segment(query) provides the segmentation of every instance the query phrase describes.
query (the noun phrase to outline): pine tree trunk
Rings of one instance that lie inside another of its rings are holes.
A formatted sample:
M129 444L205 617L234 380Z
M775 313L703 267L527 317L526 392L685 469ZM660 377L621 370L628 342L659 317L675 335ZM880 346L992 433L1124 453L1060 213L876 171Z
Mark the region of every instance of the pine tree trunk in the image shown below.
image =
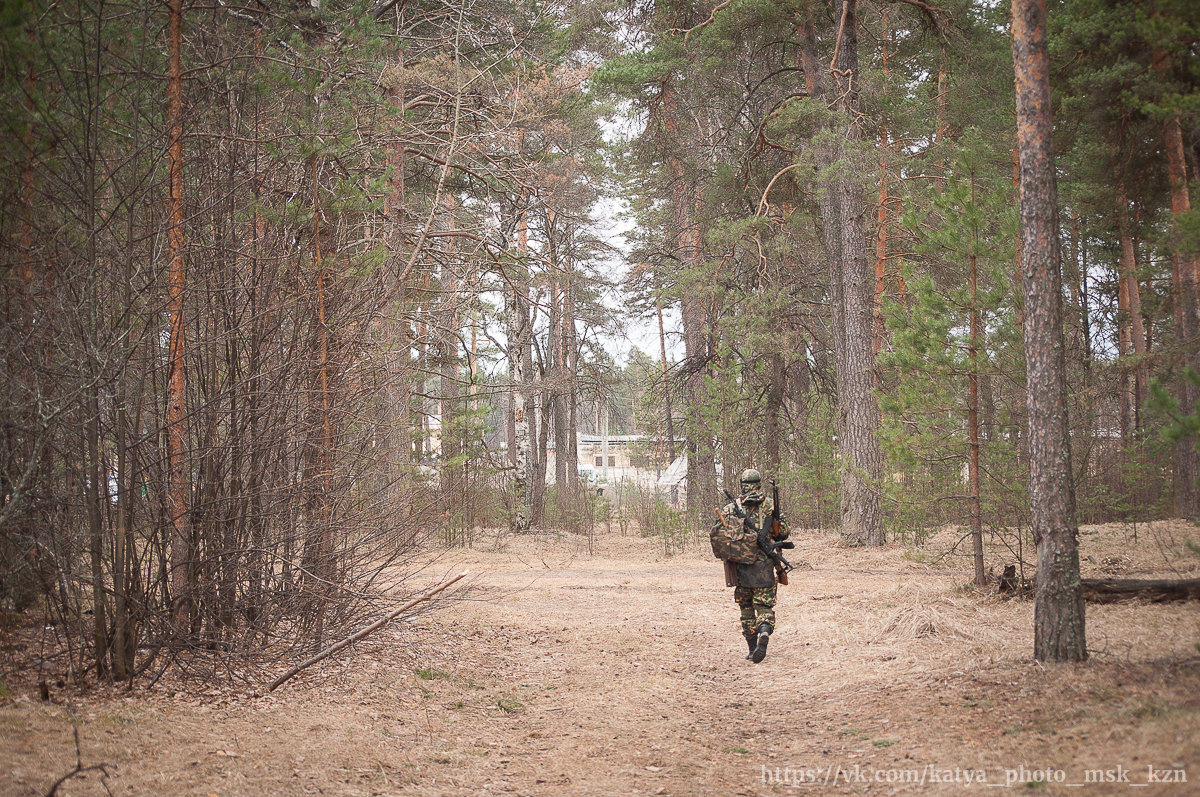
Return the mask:
M458 331L459 327L458 288L457 277L448 258L442 265L440 292L441 314L438 325L438 352L441 453L440 492L443 503L442 516L448 541L452 539L454 530L461 525L466 505L461 457L462 449L462 428L458 417L459 383ZM453 213L451 209L449 227L454 228Z
M669 377L669 370L665 340L665 330L661 294L656 291L656 306L660 344L660 354L662 370L662 388L664 399L664 408L666 440L666 449L668 457L668 465L676 459L675 436Z
M85 409L87 416L84 430L87 450L87 472L86 501L89 529L88 537L92 580L92 612L94 655L97 679L108 678L109 642L107 624L107 592L104 575L104 561L105 541L102 506L107 490L102 490L102 484L107 484L107 475L102 468L100 448L100 411L97 386L93 385L86 390Z
M1090 376L1090 371L1092 359L1092 339L1090 309L1090 298L1088 276L1088 250L1085 242L1081 242L1080 251L1079 309L1081 330L1083 338L1083 366L1086 375ZM1090 377L1087 382L1090 388Z
M566 451L568 436L566 425L565 399L567 376L566 355L564 270L557 226L557 215L552 209L548 209L546 223L550 291L549 316L550 320L547 337L549 385L548 389L549 419L552 426L555 451L555 483L560 500L569 488Z
M1019 292L1023 290L1022 266L1023 262L1023 249L1024 245L1021 234L1017 234L1015 242L1013 272L1014 291ZM1012 150L1012 186L1015 194L1020 195L1020 167L1019 132L1017 130ZM1017 328L1023 328L1024 324L1023 307L1017 306Z
M1135 425L1136 407L1136 377L1128 368L1128 359L1132 352L1132 334L1130 321L1131 317L1128 287L1129 283L1127 258L1132 258L1132 245L1127 235L1121 234L1121 241L1123 253L1121 272L1118 276L1117 327L1118 358L1123 361L1119 367L1121 376L1120 403L1120 419L1122 440L1127 444L1131 441Z
M265 247L266 218L259 208L265 185L260 162L264 132L261 98L256 96L253 109L255 136L251 161L254 176L252 184L254 207L248 249L250 278L247 295L250 324L246 393L248 434L251 444L248 466L249 481L248 490L249 496L250 552L247 563L252 573L246 592L246 612L251 635L260 630L267 574L265 542L267 523L263 509L264 499L262 486L266 480L262 464L266 446L259 444L262 397L263 367L268 313L263 310L263 291L261 276L265 270L262 263L262 254ZM261 67L264 49L261 26L254 26L253 47L255 69Z
M130 608L133 603L130 574L131 558L136 552L136 539L133 528L133 504L135 492L130 464L130 451L127 432L128 420L126 405L128 396L123 373L115 400L117 408L115 444L116 462L116 513L112 550L113 633L111 656L112 673L116 681L123 681L132 676L136 649L136 638L130 616ZM127 282L126 303L132 298Z
M876 546L884 544L879 487L883 462L877 434L880 418L878 404L873 388L875 367L872 343L874 291L873 272L865 229L864 187L858 183L850 167L853 144L862 138L857 119L859 110L858 83L857 0L843 0L832 72L837 93L833 106L841 114L836 128L823 135L819 156L822 168L831 172L819 201L822 233L828 265L839 410L839 443L841 450L841 522L843 538L852 544Z
M21 170L20 187L21 220L19 241L20 259L20 277L18 301L22 315L22 329L27 334L32 330L34 317L34 259L33 255L34 205L34 140L35 126L32 120L25 125L23 140L25 151ZM26 72L25 87L28 98L36 97L36 68L32 59ZM31 25L28 33L31 44L35 41L35 28ZM31 12L35 6L31 3Z
M1058 242L1057 194L1054 169L1045 0L1015 0L1013 7L1012 42L1014 57L1018 130L1022 248L1022 274L1025 297L1025 342L1028 389L1031 512L1038 559L1034 654L1038 660L1079 661L1087 659L1083 600L1081 587L1066 401L1064 345L1061 322L1061 279Z
M1119 310L1124 310L1120 332L1120 340L1126 349L1123 354L1137 356L1137 364L1127 375L1123 393L1125 400L1121 417L1128 415L1130 432L1141 428L1140 410L1148 385L1148 367L1144 359L1147 353L1144 321L1142 313L1140 284L1137 278L1137 265L1136 250L1128 214L1128 203L1123 182L1119 182L1116 193L1119 206L1118 226L1121 249L1121 267L1119 277Z
M706 406L704 371L709 357L705 310L695 282L702 260L702 239L695 223L697 187L686 169L678 150L684 140L679 121L684 116L678 107L675 86L669 81L663 85L661 97L664 128L672 148L667 158L673 184L672 199L673 230L679 262L692 279L680 299L685 352L689 372L685 384L686 397L690 408L686 444L688 456L687 473L687 509L695 517L711 503L717 484L712 434L707 419L702 416L702 408Z
M112 671L115 681L124 681L132 670L131 636L129 625L129 600L127 570L127 557L132 547L127 544L132 538L129 525L128 508L132 493L129 489L128 452L124 427L126 423L125 411L118 396L117 404L121 407L118 411L116 438L116 515L113 533L112 580L113 610L113 635L111 658Z
M567 444L566 449L568 479L574 493L579 491L580 485L579 479L578 442L578 422L579 392L577 379L578 365L578 357L575 324L572 262L569 256L565 259L565 272L567 279L564 291L564 355L568 375L567 388Z
M568 382L567 370L565 365L566 355L564 343L565 338L561 318L558 322L558 329L552 331L557 349L555 353L556 360L559 364L554 371L555 386L551 401L551 415L556 456L555 461L555 483L560 496L570 489L569 460L567 449L569 444L568 415L566 406L568 398L567 388Z
M1070 215L1070 223L1068 257L1062 265L1064 279L1070 300L1065 310L1065 323L1069 336L1067 342L1067 362L1082 362L1086 356L1083 346L1083 334L1079 321L1079 309L1081 305L1080 272L1079 262L1080 248L1080 232L1077 213L1073 210Z
M1200 372L1200 347L1198 339L1196 259L1182 251L1178 246L1172 246L1172 279L1176 336L1184 355L1185 364ZM1200 519L1200 456L1194 441L1185 436L1177 443L1175 477L1176 513L1184 519ZM1168 174L1173 216L1178 219L1191 211L1179 115L1174 115L1164 123L1164 137L1168 162ZM1200 390L1181 379L1176 394L1179 412L1184 415L1191 415L1200 399Z
M391 358L393 378L388 382L388 394L393 430L393 459L401 465L400 475L389 475L388 481L390 498L399 504L402 497L407 495L412 482L411 474L420 462L413 457L412 410L412 372L411 357L413 342L410 321L401 315L399 320L392 323L390 333L398 348ZM384 215L387 225L386 240L390 250L397 253L402 250L406 220L405 147L402 141L398 141L388 148L387 159L389 175L389 188L384 197ZM405 85L401 82L389 92L392 108L398 115L402 115L406 100ZM395 289L400 304L406 301L408 292L402 281ZM396 68L404 68L404 50L398 50L396 54ZM407 277L398 275L396 279L406 281ZM410 502L406 508L412 511Z
M182 0L168 0L168 76L167 97L169 197L168 202L169 346L167 391L168 489L171 529L169 584L172 596L172 614L177 630L189 629L192 595L190 572L190 526L187 502L188 490L184 424L186 387L184 361L186 344L183 300L186 283L183 224L182 174L183 170L182 115Z
M773 352L767 356L767 376L768 382L764 405L765 423L765 468L773 477L778 475L781 458L780 439L783 433L781 421L786 386L785 382L786 374L783 355L778 352Z
M709 357L705 324L705 315L701 300L696 295L685 295L681 301L681 314L684 332L685 355L691 370L686 382L687 394L691 410L687 438L688 463L687 472L687 508L695 516L712 502L717 486L712 431L701 409L708 405L704 377L706 369L703 365ZM693 268L698 265L698 254L689 245L683 251L685 268ZM690 213L683 218L684 224L690 224Z
M823 93L822 69L819 58L815 23L807 19L799 18L796 23L795 27L799 42L799 56L804 76L806 93L811 97L816 98Z
M458 277L453 267L455 245L452 237L446 243L446 260L441 264L439 300L441 304L436 338L439 384L439 407L441 454L440 484L443 503L442 514L447 540L452 540L455 527L460 525L465 508L463 468L460 458L462 451L462 431L459 419L460 376L458 342L460 319L458 294L459 290ZM456 228L454 196L448 193L443 199L445 210L445 229L453 232Z
M873 307L873 328L872 351L877 359L882 349L886 330L883 312L883 300L885 296L888 228L888 166L889 132L886 117L881 124L879 158L879 188L876 212L876 225L875 293ZM887 10L885 5L880 11L882 31L881 54L884 83L882 91L886 98L889 63ZM874 372L876 388L879 386L880 373L877 367Z
M1135 428L1140 430L1143 425L1140 410L1146 399L1149 382L1149 366L1147 360L1150 342L1147 336L1141 296L1141 286L1137 276L1136 243L1132 242L1134 251L1131 261L1133 270L1127 275L1133 352L1138 359L1135 371Z
M330 366L324 259L321 243L321 211L319 201L319 172L316 155L312 157L311 164L313 214L313 263L316 273L315 285L317 304L317 356L321 430L318 451L318 470L320 475L317 516L313 520L315 527L310 541L312 569L309 587L312 593L316 645L323 644L325 617L329 592L328 587L332 580L332 510L333 428L332 424L329 370Z
M886 288L887 239L888 235L887 222L887 205L888 199L887 166L881 154L880 166L879 191L877 209L875 276L875 286L873 308L873 329L872 348L873 354L877 357L882 350L886 329L883 311L883 304ZM886 147L886 127L882 134L881 143ZM879 384L879 371L875 368L875 383Z
M536 527L543 527L545 520L545 502L548 462L548 445L550 422L550 416L547 405L550 399L549 394L543 390L534 393L537 411L534 417L536 430L535 441L535 466L533 470L533 491L531 505L531 524Z
M416 358L415 369L416 375L414 396L416 415L413 463L417 466L423 465L428 451L428 398L427 400L430 349L428 321L430 302L427 298L417 302L417 312L419 319L416 328L416 339L414 345L416 349ZM422 278L422 296L430 297L430 276L427 271Z
M969 483L969 509L975 577L976 586L986 586L987 578L984 566L983 532L981 502L980 441L980 382L979 351L983 348L981 315L978 303L978 286L977 259L973 250L969 257L970 274L969 281L971 296L968 354L969 366L968 409L969 463L968 471ZM972 193L976 189L972 181Z

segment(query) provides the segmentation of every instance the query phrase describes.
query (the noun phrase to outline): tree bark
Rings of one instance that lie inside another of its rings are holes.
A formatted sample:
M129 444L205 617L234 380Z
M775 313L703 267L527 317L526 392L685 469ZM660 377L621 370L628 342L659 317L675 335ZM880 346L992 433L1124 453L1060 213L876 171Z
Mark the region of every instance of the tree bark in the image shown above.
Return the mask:
M697 283L697 276L702 260L702 239L696 224L697 186L687 170L679 149L683 140L680 122L685 117L678 105L676 79L673 75L664 82L661 93L663 123L669 148L667 159L673 185L671 201L674 239L679 261L685 273L680 301L686 361L688 368L685 387L689 408L686 440L687 458L687 510L696 516L710 503L717 486L713 437L707 418L703 417L702 408L707 406L704 374L709 355L706 324L707 317Z
M980 435L980 383L979 351L983 348L981 315L978 303L978 279L977 258L975 252L975 232L972 228L972 251L969 257L969 283L971 295L968 353L969 366L968 383L969 489L969 508L975 576L974 583L978 586L986 586L987 578L984 565L983 531L981 506ZM972 177L972 205L975 200L975 185Z
M565 281L556 212L548 208L546 216L547 247L550 271L548 277L551 293L549 307L550 321L547 336L549 383L548 391L549 419L553 428L553 439L555 447L555 480L560 502L569 488L567 448L568 443L567 416L565 409L567 380L565 314L566 298Z
M1129 292L1128 265L1125 258L1131 258L1132 248L1131 242L1127 235L1121 234L1122 254L1122 267L1118 275L1117 308L1117 348L1118 358L1123 361L1121 369L1120 407L1121 439L1126 443L1131 442L1136 422L1137 407L1136 388L1136 376L1127 369L1128 358L1132 353L1132 337Z
M113 607L113 634L111 660L113 676L116 681L124 681L132 671L133 661L132 635L129 626L129 598L127 571L127 556L134 547L128 544L132 539L128 509L132 494L129 488L128 450L125 429L127 420L122 395L118 395L116 402L119 408L116 421L116 515L113 536L112 577Z
M666 441L666 449L668 456L668 465L675 460L676 456L674 424L669 377L669 370L665 340L665 329L661 294L656 291L656 306L660 344L660 354L663 378L662 385L664 400L664 406Z
M332 566L333 438L329 370L330 366L324 259L321 243L321 211L319 199L319 170L315 154L311 160L313 219L313 263L316 275L315 286L317 305L317 356L321 430L318 455L320 479L318 497L318 512L310 541L312 566L309 587L313 594L315 640L320 644L324 637L324 625L328 586L333 580Z
M458 300L458 280L449 258L442 264L440 299L442 303L438 334L439 406L441 450L440 468L442 508L442 516L448 541L452 539L454 529L464 522L467 502L464 490L463 465L461 461L463 431L459 417L460 380L458 342L459 315ZM454 230L453 207L451 203L448 212L448 228ZM448 247L454 247L451 238Z
M527 532L533 521L533 508L531 414L534 410L531 394L532 386L531 327L527 298L523 291L528 290L527 281L523 276L526 272L527 245L524 196L517 209L518 261L508 296L506 336L509 350L509 367L513 377L511 391L513 435L513 487L514 503L510 526L514 532Z
M438 395L438 409L440 440L440 489L442 502L441 513L447 541L452 541L454 530L462 521L466 508L463 466L461 460L463 431L459 420L460 376L458 334L460 325L458 276L453 267L455 245L453 237L445 242L446 257L441 265L439 300L440 304L435 345L439 386ZM455 202L453 194L446 194L442 199L444 210L443 228L451 232L456 231Z
M831 105L839 114L838 128L822 134L819 157L823 170L832 175L825 179L819 207L828 268L839 408L839 444L841 452L841 522L843 538L854 545L884 545L879 487L882 468L882 456L877 435L880 417L874 386L873 327L874 282L865 229L864 187L857 181L850 163L855 145L862 137L859 126L857 0L843 0L831 73L837 94Z
M1082 587L1084 598L1087 602L1098 603L1108 603L1133 599L1145 599L1154 602L1166 602L1190 600L1200 600L1200 579L1140 579L1126 580L1104 579L1082 579Z
M182 0L168 0L168 81L167 90L169 195L168 199L169 347L167 392L168 484L171 530L169 583L172 595L172 613L176 628L182 631L189 627L192 585L189 571L191 531L188 514L188 484L186 463L184 418L186 397L184 293L186 286L183 220L182 178L183 168L182 123Z
M1183 353L1184 363L1200 373L1200 353L1198 343L1196 260L1181 250L1177 245L1172 245L1172 280L1176 337ZM1176 511L1180 517L1191 520L1200 517L1200 455L1194 442L1185 436L1177 442L1175 477ZM1164 123L1164 137L1168 162L1168 176L1171 195L1172 214L1177 219L1190 212L1190 201L1179 115L1175 114ZM1181 415L1190 415L1195 409L1200 391L1185 380L1179 380L1176 397Z
M767 376L768 382L764 408L765 420L765 470L774 475L778 475L781 459L781 448L780 441L783 434L781 418L786 390L786 372L783 355L778 352L772 352L767 357Z
M1024 242L1020 233L1016 237L1014 251L1013 278L1014 292L1023 291L1023 281L1022 272ZM1012 188L1019 198L1021 184L1019 131L1017 131L1012 150ZM1017 327L1023 330L1024 324L1024 306L1017 306Z
M416 328L416 339L414 345L416 349L416 357L415 370L417 374L414 393L416 414L413 462L417 466L422 466L429 450L428 446L429 440L427 421L429 412L427 395L428 391L429 361L430 342L429 340L430 276L427 271L422 277L422 286L421 295L427 298L417 301L417 310L419 318Z
M1085 242L1081 240L1080 247L1079 270L1080 274L1079 283L1079 304L1080 322L1083 339L1083 366L1088 387L1090 388L1090 374L1092 359L1092 334L1090 314L1090 299L1088 275L1088 250Z
M1059 258L1057 193L1054 168L1045 0L1014 0L1012 32L1018 129L1022 250L1022 275L1025 298L1025 340L1029 421L1030 491L1033 532L1038 554L1034 655L1038 660L1079 661L1087 659L1084 606L1080 581L1077 531L1067 416L1064 345L1061 321L1061 278Z
M949 134L949 126L947 120L949 103L948 102L948 89L949 75L947 46L943 43L940 48L939 67L937 82L937 114L935 138L938 144L945 144ZM942 187L941 177L939 177L938 189Z
M34 259L33 255L34 239L34 140L35 126L32 119L26 123L23 137L24 151L20 182L21 223L19 240L20 260L20 292L18 299L22 316L22 330L27 335L32 331L34 316ZM32 57L26 71L25 88L29 98L36 97L36 67ZM31 23L28 34L31 45L36 41L35 27ZM30 2L31 19L36 6Z
M1141 428L1140 410L1148 385L1148 369L1145 359L1147 344L1142 313L1140 285L1137 276L1137 261L1129 214L1129 205L1123 180L1118 182L1116 196L1119 207L1117 220L1121 250L1121 267L1119 275L1118 300L1120 321L1119 342L1124 351L1118 353L1128 356L1133 355L1137 357L1137 363L1125 376L1122 411L1123 433L1128 441L1133 431Z
M398 348L391 358L394 379L389 382L388 397L392 412L394 460L401 464L401 473L389 479L389 492L398 505L413 482L412 475L419 460L414 461L412 422L412 368L411 357L413 342L412 328L408 319L402 316L390 325L390 333ZM387 149L389 188L384 197L384 216L388 226L386 239L391 252L401 252L405 235L404 228L406 221L406 148L403 141L397 141ZM408 295L403 258L397 254L396 278L399 283L393 291L398 296L397 305L406 302ZM399 81L389 92L392 109L398 115L402 115L406 100L405 84ZM396 66L402 69L405 64L404 50L398 49L396 53Z
M577 379L578 365L578 356L575 323L573 265L569 245L564 258L564 272L566 276L563 301L564 360L567 371L567 443L566 450L568 479L573 491L577 492L580 486L579 480L578 443L578 420L579 392Z
M884 156L881 152L880 162L879 191L877 209L875 276L875 287L873 309L873 328L872 349L873 353L877 358L882 350L886 329L883 311L883 302L886 290L886 274L888 229L887 220L888 186L887 165ZM881 146L886 147L887 141L886 126L881 134ZM880 373L877 367L874 371L875 385L879 386Z
M109 642L107 624L107 593L104 576L104 559L105 541L102 505L108 491L101 486L107 484L107 474L102 466L100 448L100 411L97 386L93 385L87 389L84 409L87 415L84 431L87 449L87 483L86 496L89 532L88 536L92 581L92 612L94 655L97 679L109 677ZM93 318L98 321L97 314L93 313Z

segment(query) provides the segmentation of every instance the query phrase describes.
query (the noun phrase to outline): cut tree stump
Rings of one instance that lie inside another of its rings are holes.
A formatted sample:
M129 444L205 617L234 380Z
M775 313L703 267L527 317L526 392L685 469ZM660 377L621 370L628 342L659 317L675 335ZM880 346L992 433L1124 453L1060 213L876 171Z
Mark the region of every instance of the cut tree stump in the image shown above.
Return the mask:
M1082 579L1083 594L1085 601L1095 603L1108 603L1139 598L1155 602L1170 602L1192 600L1200 600L1200 579L1131 579L1127 580L1107 579Z

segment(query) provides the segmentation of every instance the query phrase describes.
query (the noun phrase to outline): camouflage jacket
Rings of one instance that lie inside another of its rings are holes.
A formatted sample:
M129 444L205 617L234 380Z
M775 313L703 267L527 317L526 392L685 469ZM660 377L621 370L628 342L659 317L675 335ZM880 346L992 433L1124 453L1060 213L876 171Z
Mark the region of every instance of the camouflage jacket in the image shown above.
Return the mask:
M742 499L738 499L738 507L746 514L746 520L741 520L737 517L734 503L726 503L720 512L730 527L731 535L735 538L746 536L751 538L751 546L756 553L754 560L755 565L770 558L757 547L757 533L750 530L750 524L755 529L761 528L764 522L769 522L774 505L771 496L766 495L760 503L743 503ZM779 541L788 539L789 535L785 519L781 516L780 534L772 539ZM720 524L719 520L714 526L715 530Z
M774 562L757 546L757 534L750 531L743 520L745 533L754 535L753 543L755 556L753 562L737 564L738 585L746 589L774 588L776 581ZM760 504L743 504L739 501L749 520L758 529L764 522L769 523L773 507L772 499L768 494ZM786 540L789 535L785 523L781 517L780 534L775 540ZM727 517L736 519L733 513L733 505L727 505Z

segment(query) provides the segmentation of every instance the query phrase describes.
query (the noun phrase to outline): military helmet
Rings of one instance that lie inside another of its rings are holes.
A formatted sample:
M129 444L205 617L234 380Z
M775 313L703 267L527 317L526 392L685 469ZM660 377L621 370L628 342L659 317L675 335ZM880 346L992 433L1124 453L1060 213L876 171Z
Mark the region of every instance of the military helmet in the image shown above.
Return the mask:
M757 484L761 483L762 479L760 472L756 469L748 468L741 473L740 482L744 484Z

